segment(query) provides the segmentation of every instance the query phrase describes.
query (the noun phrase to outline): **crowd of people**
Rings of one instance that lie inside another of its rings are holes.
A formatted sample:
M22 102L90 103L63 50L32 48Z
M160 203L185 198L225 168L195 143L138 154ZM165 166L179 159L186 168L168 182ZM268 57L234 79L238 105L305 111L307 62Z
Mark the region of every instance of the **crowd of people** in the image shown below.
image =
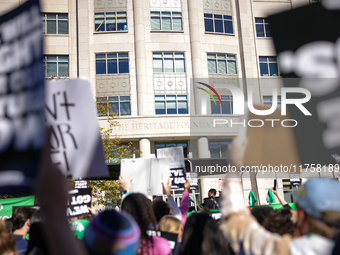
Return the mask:
M51 162L47 152L41 178L35 192L41 205L38 211L28 207L19 207L14 210L12 218L5 221L0 221L0 255L46 255L50 254L75 255L151 254L155 255L184 254L205 254L209 255L226 254L295 254L300 255L318 254L323 255L340 254L339 242L340 222L340 184L338 180L330 179L310 179L299 188L295 195L297 210L293 210L284 200L276 189L271 189L284 208L275 210L269 207L259 207L252 210L245 206L240 178L237 174L228 174L221 198L216 197L216 190L211 189L203 205L196 204L200 212L192 213L187 218L189 207L189 181L185 183L179 208L171 194L171 180L163 184L168 203L159 198L152 201L141 193L130 193L130 180L120 176L119 181L123 194L120 211L108 210L97 213L91 210L94 214L86 219L76 219L70 222L66 217L67 186L65 179ZM229 158L236 167L241 167L246 144L240 146L235 141L229 145ZM218 220L213 219L208 212L212 209L220 209L223 217ZM29 233L29 241L25 240Z

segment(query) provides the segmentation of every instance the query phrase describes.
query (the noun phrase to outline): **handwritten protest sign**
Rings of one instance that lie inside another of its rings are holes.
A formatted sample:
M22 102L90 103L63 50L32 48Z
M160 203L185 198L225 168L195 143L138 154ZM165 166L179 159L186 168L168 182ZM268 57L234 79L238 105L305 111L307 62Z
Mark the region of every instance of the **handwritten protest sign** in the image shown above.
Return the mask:
M194 172L186 172L186 177L190 184L190 190L198 190L198 173Z
M90 212L87 207L91 207L92 199L91 195L92 191L91 187L86 189L79 189L68 191L71 196L68 202L67 215L69 217L74 217L82 215L89 214Z
M124 178L131 179L130 192L139 192L146 195L159 195L163 194L162 182L167 183L168 179L170 175L170 160L167 158L158 159L152 158L139 158L137 159L122 159L121 164L121 174Z
M39 0L30 0L12 11L0 17L0 136L0 194L29 194L37 172L41 151L44 145L45 139L44 94L44 75L42 43L42 36Z
M74 178L97 177L101 177L108 176L108 171L105 162L96 114L95 106L91 91L90 84L87 80L79 79L63 80L46 82L46 117L48 125L52 127L51 145L52 149L51 154L52 162L60 167L63 173Z
M172 185L171 189L176 189L183 188L184 186L186 174L185 171L185 165L183 153L183 147L181 146L176 146L178 147L173 147L161 148L157 149L157 158L169 158L170 160L170 170Z

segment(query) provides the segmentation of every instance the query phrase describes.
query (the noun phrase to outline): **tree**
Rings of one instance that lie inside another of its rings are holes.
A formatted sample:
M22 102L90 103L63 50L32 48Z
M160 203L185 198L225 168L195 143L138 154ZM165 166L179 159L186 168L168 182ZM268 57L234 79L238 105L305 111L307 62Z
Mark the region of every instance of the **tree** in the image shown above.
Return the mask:
M132 158L134 153L139 153L139 150L133 147L132 141L127 144L122 144L120 137L116 136L112 137L114 127L119 125L118 118L120 118L116 115L109 114L109 109L110 105L107 100L102 100L97 103L97 108L99 116L107 116L107 121L109 124L109 128L104 128L100 127L100 132L102 140L105 158L108 163L118 163L124 158ZM120 198L119 193L119 182L110 180L94 180L92 181L88 181L88 187L92 187L92 193L95 200L92 205L102 205L106 207L116 206Z

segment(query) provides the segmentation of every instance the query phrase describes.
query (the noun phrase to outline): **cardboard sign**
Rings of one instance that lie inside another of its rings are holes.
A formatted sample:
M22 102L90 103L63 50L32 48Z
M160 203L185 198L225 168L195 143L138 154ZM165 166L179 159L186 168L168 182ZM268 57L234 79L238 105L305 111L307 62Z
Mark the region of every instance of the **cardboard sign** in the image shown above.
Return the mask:
M186 172L186 178L190 183L190 190L198 190L198 173L194 172Z
M124 178L131 179L130 192L138 192L148 196L149 195L163 195L163 189L162 182L167 183L168 179L170 175L170 160L167 158L139 158L137 159L122 159L121 164L121 174Z
M245 154L244 165L247 166L256 166L263 170L281 172L285 172L294 171L294 168L290 165L299 165L299 161L292 128L288 127L284 127L280 124L276 124L287 118L281 115L280 109L277 109L273 114L264 116L255 115L249 111L249 119L256 119L264 121L264 125L260 127L247 127L247 134L249 141ZM261 110L268 109L268 106L258 105L254 105L255 109ZM276 119L274 126L271 121L265 121L265 119ZM254 122L252 125L259 125Z
M51 145L52 149L51 154L52 162L59 166L63 173L74 178L84 178L103 177L108 176L108 170L106 165L100 136L96 110L89 81L82 79L72 79L68 80L51 81L46 83L46 117L48 125L52 127Z
M91 187L86 189L79 189L68 191L71 196L69 199L68 203L67 214L68 217L75 217L87 214L91 213L90 212L87 207L91 207L92 200L92 196L91 195L92 191Z
M170 170L172 185L171 189L183 189L185 181L186 174L185 173L185 165L183 153L183 148L182 146L178 146L176 147L170 147L157 149L156 154L157 152L157 158L169 158L170 160Z
M294 87L308 90L311 95L311 99L302 105L310 112L311 116L306 116L294 105L288 105L289 109L290 117L298 121L298 125L294 129L295 137L300 158L302 164L322 164L329 155L340 152L340 87L339 74L340 56L337 49L340 47L340 29L334 29L334 24L339 24L340 20L340 10L331 10L325 9L322 3L326 4L327 0L322 2L295 9L290 11L274 15L268 18L278 58L281 73L283 77L296 77L296 79L284 79L284 86L289 87ZM296 95L292 94L290 98L297 98L302 95Z
M0 17L0 194L30 194L38 168L41 152L45 143L44 90L44 77L41 20L39 2L38 0L30 0L12 11Z
M87 188L87 181L85 180L76 180L75 183L75 189L82 189Z
M290 173L289 176L291 185L296 187L300 185L301 183L300 174L298 173Z
M28 206L33 206L35 197L33 196L29 196L25 197L16 198L6 199L0 199L0 219L4 220L8 219L12 217L13 209L13 207Z
M219 190L220 192L223 191L225 182L225 179L219 179L218 184Z

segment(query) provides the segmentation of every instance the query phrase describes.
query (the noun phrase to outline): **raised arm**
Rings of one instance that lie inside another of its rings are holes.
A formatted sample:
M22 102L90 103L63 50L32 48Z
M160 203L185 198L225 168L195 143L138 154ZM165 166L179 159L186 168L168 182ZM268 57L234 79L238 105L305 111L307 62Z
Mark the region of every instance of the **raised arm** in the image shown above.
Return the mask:
M184 226L186 222L186 218L189 208L189 193L190 183L187 179L184 185L184 191L182 195L182 199L180 207L180 212L181 210L182 217L181 222L182 220L182 225Z
M288 204L283 197L279 194L277 185L275 188L275 191L272 187L271 189L273 193L278 199L279 201L282 205L283 206L287 205Z
M166 194L168 197L169 205L171 209L172 213L172 217L173 216L179 220L182 221L182 214L174 199L171 195L171 189L172 183L170 178L168 178L168 181L166 185L163 181L162 184Z

